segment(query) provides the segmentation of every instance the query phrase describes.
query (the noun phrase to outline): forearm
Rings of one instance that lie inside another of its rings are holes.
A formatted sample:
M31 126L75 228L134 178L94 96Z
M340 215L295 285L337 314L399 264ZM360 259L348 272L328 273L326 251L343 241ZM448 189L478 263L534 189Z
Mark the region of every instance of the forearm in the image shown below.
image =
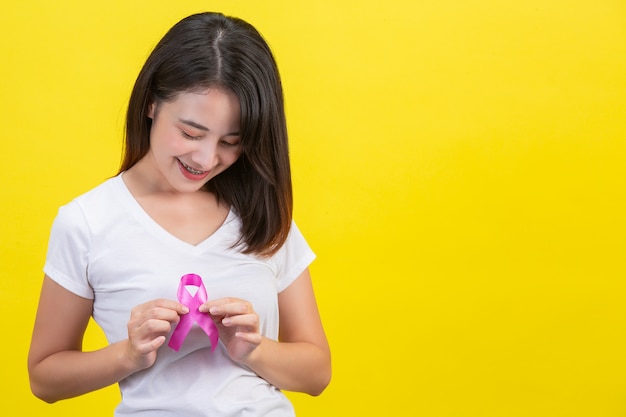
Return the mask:
M251 368L260 376L278 388L289 391L302 392L312 395L320 395L330 382L331 374L331 363L329 350L320 347L312 343L302 342L278 342L265 337L261 344L251 354L246 361L245 365Z
M30 373L30 382L32 391L39 398L50 403L84 394L114 384L136 371L131 366L125 355L127 341L122 341L108 346L100 350L88 352L82 352L78 350L68 350L55 353L47 357L38 363L31 366Z

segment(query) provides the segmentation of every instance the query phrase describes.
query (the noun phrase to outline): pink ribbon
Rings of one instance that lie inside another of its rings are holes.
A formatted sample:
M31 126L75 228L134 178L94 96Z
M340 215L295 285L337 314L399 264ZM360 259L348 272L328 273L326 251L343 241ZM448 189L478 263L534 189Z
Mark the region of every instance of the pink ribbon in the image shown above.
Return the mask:
M201 313L199 310L200 305L207 301L207 293L200 276L195 274L187 274L181 277L177 294L178 300L189 308L189 312L180 316L180 320L171 336L168 346L173 350L178 351L182 345L195 320L209 337L211 342L211 351L214 351L218 342L218 332L217 328L208 314ZM193 297L185 286L195 286L199 288Z

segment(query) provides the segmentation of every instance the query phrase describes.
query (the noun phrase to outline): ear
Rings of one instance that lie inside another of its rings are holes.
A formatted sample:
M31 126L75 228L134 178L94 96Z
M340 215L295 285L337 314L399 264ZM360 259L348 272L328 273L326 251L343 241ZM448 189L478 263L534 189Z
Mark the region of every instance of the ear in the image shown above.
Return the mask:
M153 102L148 106L148 110L147 115L150 119L154 119L154 116L156 107L156 103L154 102Z

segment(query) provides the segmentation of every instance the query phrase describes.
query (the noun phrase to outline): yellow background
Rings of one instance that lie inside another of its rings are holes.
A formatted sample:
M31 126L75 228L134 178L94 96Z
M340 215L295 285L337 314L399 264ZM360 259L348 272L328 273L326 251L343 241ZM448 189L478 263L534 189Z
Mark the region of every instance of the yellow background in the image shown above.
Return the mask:
M290 393L300 416L551 416L626 416L626 281L626 4L623 0L251 1L77 1L4 0L0 13L0 185L0 316L2 320L0 351L2 415L110 416L119 396L115 387L50 406L36 399L28 391L26 358L41 278L49 228L58 207L114 174L119 164L125 107L134 80L149 51L170 26L191 12L217 10L249 20L267 37L277 57L285 87L295 187L295 217L319 257L312 267L320 307L333 351L334 381L319 399ZM92 349L105 342L99 330L91 328L85 342Z

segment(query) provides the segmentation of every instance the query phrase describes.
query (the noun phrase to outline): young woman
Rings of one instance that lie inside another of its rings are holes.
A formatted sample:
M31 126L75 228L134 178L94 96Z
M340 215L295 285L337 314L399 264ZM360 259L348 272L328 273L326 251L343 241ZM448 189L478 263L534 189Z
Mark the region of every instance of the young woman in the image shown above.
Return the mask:
M61 208L53 224L44 271L45 275L29 355L29 372L33 394L48 402L77 396L118 382L123 396L115 416L294 416L293 408L281 389L319 395L330 381L330 353L318 311L307 267L315 256L292 221L292 198L287 136L280 79L271 51L259 33L245 21L211 12L189 16L175 25L158 44L141 70L131 95L127 117L125 156L119 174ZM91 315L103 329L110 344L96 351L82 352L83 335ZM195 324L176 347L172 335L180 324L198 322L207 317L220 339L209 337L205 328ZM190 273L195 279L197 305L186 303L195 290L184 285Z

